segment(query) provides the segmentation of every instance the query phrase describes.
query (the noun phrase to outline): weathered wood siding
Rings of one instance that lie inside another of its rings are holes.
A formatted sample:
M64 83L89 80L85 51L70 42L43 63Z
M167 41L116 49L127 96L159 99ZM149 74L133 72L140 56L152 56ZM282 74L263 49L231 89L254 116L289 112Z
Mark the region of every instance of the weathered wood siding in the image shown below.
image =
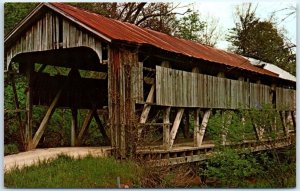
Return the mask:
M265 104L272 104L272 100L271 87L270 87L266 85L260 84L250 83L250 108L259 108L263 106Z
M296 110L296 91L291 89L286 89L277 87L276 90L276 107L281 110Z
M138 63L134 63L132 70L132 99L136 100L135 101L135 103L142 103L144 102L143 87L143 63L141 62L136 62Z
M59 34L60 30L59 18L57 15L50 13L47 13L27 30L16 42L16 43L7 48L6 47L6 51L5 60L6 60L5 67L6 68L14 56L20 53L29 52L40 51L44 51L53 49L57 49L61 46L63 48L69 48L74 47L85 46L93 49L98 55L100 62L102 62L102 48L100 40L95 37L85 30L76 26L65 19L62 19L62 34ZM60 38L62 38L62 42L59 42ZM62 35L62 37L58 36Z
M156 103L159 105L163 105L181 107L193 107L230 109L247 108L260 108L265 104L272 104L272 95L271 88L267 85L251 83L223 78L213 76L182 71L156 66ZM290 90L279 88L277 88L277 104L279 107L279 103L285 103L282 105L290 108L295 106L295 90Z
M134 137L131 133L135 132L133 131L133 125L135 118L134 111L135 113L135 100L136 92L134 87L136 84L136 75L135 71L140 66L138 62L138 56L136 53L132 52L116 47L110 46L109 49L108 79L108 100L111 136L112 140L111 141L112 146L116 148L119 153L115 153L118 155L124 157L129 146L129 144Z

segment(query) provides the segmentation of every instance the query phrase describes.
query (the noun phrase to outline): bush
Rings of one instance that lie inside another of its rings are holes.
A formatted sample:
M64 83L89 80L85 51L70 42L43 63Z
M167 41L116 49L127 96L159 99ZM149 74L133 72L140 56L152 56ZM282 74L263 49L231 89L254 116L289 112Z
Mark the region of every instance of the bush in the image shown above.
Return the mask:
M19 150L17 145L15 144L6 144L8 145L4 145L4 155L7 155L19 153Z

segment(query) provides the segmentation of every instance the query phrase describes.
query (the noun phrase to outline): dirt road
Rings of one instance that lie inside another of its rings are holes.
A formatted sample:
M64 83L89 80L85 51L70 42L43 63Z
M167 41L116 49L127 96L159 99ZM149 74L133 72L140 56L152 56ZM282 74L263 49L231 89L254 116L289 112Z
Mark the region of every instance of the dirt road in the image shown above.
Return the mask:
M90 154L90 155L98 157L105 157L110 155L111 151L111 146L106 146L108 147L69 147L53 148L49 148L37 149L25 152L22 152L17 154L9 155L4 157L4 171L6 172L14 168L15 167L22 168L25 166L29 166L38 163L38 161L42 161L57 158L58 155L63 154L76 158L86 156Z

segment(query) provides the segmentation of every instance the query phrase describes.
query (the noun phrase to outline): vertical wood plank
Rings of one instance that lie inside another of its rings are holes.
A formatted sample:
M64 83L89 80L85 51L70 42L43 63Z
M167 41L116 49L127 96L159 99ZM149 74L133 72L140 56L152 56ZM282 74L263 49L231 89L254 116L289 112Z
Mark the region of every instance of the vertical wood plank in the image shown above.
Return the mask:
M169 148L170 144L170 127L169 122L170 124L170 113L171 107L167 107L164 111L163 122L164 123L163 128L163 146L167 149Z
M71 111L72 115L71 132L71 147L72 147L76 146L77 142L77 130L78 126L77 115L78 111L77 113L77 109L73 108Z
M199 118L200 113L200 109L198 107L196 110L195 108L194 115L194 147L200 147L201 143L200 142L200 126L199 128L200 120L200 116Z

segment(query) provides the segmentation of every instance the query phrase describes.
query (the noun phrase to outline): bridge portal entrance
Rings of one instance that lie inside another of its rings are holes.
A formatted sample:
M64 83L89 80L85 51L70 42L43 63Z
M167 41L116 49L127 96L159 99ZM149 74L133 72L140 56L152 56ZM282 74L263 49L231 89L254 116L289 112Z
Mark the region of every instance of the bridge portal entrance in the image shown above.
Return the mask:
M70 143L63 146L78 146L82 144L82 141L92 120L94 118L105 144L110 145L109 130L105 128L105 124L108 117L108 92L107 65L100 63L97 53L92 49L85 47L78 47L74 48L70 48L42 51L21 53L12 58L7 74L12 84L16 109L9 112L15 112L18 117L21 132L24 143L25 150L33 149L41 145L41 140L45 139L44 135L51 118L57 109L69 110L70 116L60 120L68 120L63 122L67 124L70 123L70 132L65 134L70 136ZM23 93L26 94L26 104L22 105L19 99L18 93L16 89L16 76L24 76L26 79L26 87ZM37 107L44 108L41 116L36 113ZM42 118L38 119L37 116Z

